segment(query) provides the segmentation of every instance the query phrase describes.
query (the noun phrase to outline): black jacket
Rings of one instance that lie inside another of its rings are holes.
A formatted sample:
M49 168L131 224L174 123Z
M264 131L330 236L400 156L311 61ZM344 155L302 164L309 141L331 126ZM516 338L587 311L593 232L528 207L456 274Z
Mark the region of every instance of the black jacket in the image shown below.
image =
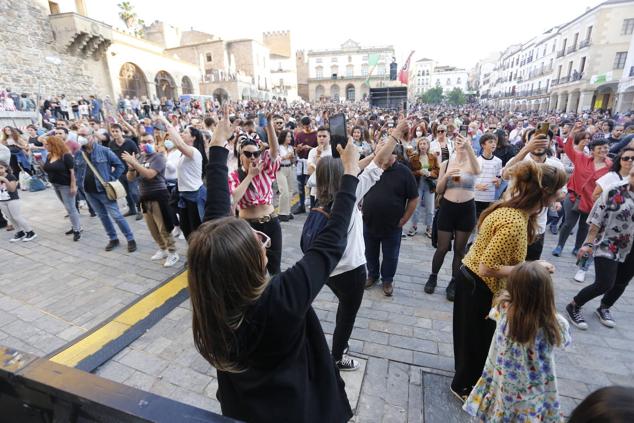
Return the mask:
M343 254L347 240L347 232L355 201L355 195L358 178L344 174L328 223L301 260L292 267L272 278L263 294L245 315L245 319L236 334L242 353L240 362L246 364L247 370L241 373L218 372L218 398L224 415L249 422L346 422L353 416L344 388L344 384L334 363L318 318L311 305ZM230 206L226 164L228 151L221 147L211 147L207 174L207 187L208 193L204 221L229 215Z

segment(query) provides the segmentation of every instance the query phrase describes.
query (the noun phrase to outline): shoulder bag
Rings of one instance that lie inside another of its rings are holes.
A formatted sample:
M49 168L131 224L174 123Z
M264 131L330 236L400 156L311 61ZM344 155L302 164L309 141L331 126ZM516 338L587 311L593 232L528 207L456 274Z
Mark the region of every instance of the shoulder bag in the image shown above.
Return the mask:
M91 169L95 177L103 187L105 191L107 198L112 201L115 201L126 196L126 191L122 183L118 180L106 182L101 176L89 159L83 150L82 154L86 162Z

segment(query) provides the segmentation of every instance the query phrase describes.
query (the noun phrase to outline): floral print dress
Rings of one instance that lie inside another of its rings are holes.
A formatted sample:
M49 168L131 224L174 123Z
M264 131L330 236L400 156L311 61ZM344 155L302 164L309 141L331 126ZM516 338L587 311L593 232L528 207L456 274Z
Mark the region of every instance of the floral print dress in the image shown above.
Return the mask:
M488 317L498 322L482 375L473 389L463 407L467 413L485 422L561 422L563 418L561 412L556 380L553 349L540 329L537 335L533 346L527 346L513 341L506 336L507 328L507 318L506 307L491 309ZM564 347L569 346L571 341L568 322L558 313L557 318L560 327Z

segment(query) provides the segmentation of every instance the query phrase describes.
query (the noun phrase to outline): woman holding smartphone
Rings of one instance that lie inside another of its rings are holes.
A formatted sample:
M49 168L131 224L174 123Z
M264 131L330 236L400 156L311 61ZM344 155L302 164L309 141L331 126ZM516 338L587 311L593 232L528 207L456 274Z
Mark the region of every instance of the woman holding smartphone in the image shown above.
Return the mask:
M323 331L311 304L340 260L346 247L346 236L355 204L359 167L359 153L353 142L340 150L344 171L327 224L300 260L287 270L269 278L266 268L270 240L266 234L255 230L244 220L230 216L230 195L227 182L227 150L223 147L230 134L228 122L222 119L213 135L207 172L208 193L204 223L191 237L188 253L189 274L188 279L193 311L193 334L196 347L201 354L218 372L218 397L223 415L243 421L256 422L347 422L353 414L344 389L344 383L331 357Z
M437 227L438 231L438 246L435 252L432 263L432 270L424 289L426 293L432 294L437 284L437 276L443 264L445 256L449 250L453 239L453 249L452 278L446 289L446 296L449 301L453 301L455 293L455 279L464 256L467 243L476 223L475 192L475 180L480 171L480 167L470 141L456 133L454 138L455 154L441 164L436 191L442 196L439 206Z

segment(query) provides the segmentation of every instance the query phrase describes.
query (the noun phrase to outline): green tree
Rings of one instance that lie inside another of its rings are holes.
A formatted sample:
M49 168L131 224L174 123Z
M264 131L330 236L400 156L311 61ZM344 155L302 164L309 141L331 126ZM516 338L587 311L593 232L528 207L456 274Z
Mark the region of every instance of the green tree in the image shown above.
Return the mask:
M124 23L127 29L131 30L136 36L141 37L144 35L144 20L139 19L133 5L128 1L123 1L117 5L119 9L119 17Z
M461 105L465 104L466 100L466 98L463 92L460 88L456 87L450 93L449 91L448 97L447 99L450 104L455 105Z
M441 103L444 97L443 94L443 89L440 87L435 87L425 91L421 97L423 103L430 104L437 104Z

